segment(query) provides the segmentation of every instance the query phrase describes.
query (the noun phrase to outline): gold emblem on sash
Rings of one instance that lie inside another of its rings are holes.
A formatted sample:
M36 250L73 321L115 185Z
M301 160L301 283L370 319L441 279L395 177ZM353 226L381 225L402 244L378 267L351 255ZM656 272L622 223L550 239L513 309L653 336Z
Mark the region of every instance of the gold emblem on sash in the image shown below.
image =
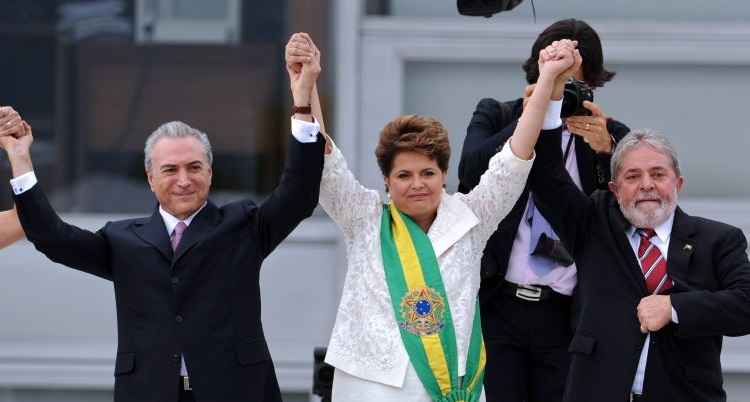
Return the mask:
M402 320L400 327L418 336L422 336L431 335L439 332L444 328L445 303L443 299L435 290L426 287L412 290L403 297L400 304Z

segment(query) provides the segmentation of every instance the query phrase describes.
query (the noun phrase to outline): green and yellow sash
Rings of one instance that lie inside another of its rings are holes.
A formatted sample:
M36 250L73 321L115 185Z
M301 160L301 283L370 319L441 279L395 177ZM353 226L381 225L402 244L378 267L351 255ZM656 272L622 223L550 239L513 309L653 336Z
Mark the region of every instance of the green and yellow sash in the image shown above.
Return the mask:
M476 306L466 364L466 376L459 378L456 338L447 296L435 254L430 240L421 228L407 216L399 211L393 204L385 205L381 224L381 248L387 284L403 343L418 376L434 402L477 402L482 389L486 355L481 330L479 306Z

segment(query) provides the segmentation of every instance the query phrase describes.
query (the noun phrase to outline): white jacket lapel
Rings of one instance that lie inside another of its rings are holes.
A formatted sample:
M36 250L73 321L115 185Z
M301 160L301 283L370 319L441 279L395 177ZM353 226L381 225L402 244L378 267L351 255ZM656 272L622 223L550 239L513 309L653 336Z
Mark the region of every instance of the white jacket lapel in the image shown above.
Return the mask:
M435 220L431 226L428 235L432 243L435 253L438 258L454 244L470 231L470 230L480 222L471 209L457 197L450 195L444 191L442 197Z

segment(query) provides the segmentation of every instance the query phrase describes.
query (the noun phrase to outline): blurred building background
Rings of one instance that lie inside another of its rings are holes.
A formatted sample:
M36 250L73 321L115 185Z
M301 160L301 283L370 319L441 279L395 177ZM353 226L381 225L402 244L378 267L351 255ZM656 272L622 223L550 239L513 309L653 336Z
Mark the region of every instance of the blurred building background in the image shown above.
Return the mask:
M260 201L277 182L289 128L290 99L282 51L290 32L309 31L325 55L320 87L329 128L361 181L374 189L383 186L372 154L380 128L397 114L418 113L440 117L450 131L454 156L449 174L449 191L457 188L456 169L467 122L479 98L514 99L526 85L520 66L539 32L555 20L572 17L585 19L601 34L606 65L618 75L594 96L605 112L634 128L655 127L670 135L680 152L686 184L681 203L686 212L729 222L750 233L750 188L744 157L750 146L750 131L745 112L750 85L750 4L739 0L636 2L624 0L536 0L536 23L528 0L512 11L488 19L457 16L454 0L70 0L0 0L0 104L14 106L35 128L34 158L39 179L66 220L94 230L107 221L150 213L155 204L144 179L142 147L146 136L164 121L182 120L208 133L215 148L213 199L219 203L247 196ZM115 341L114 303L111 284L52 264L24 241L2 252L0 262L0 402L53 401L110 401ZM312 374L312 347L327 344L343 282L344 254L338 230L323 213L315 213L268 259L263 274L263 322L286 401L308 401ZM726 385L731 402L750 400L750 338L726 339L723 357ZM10 186L0 184L0 210L11 206ZM4 153L0 158L0 183L11 177Z

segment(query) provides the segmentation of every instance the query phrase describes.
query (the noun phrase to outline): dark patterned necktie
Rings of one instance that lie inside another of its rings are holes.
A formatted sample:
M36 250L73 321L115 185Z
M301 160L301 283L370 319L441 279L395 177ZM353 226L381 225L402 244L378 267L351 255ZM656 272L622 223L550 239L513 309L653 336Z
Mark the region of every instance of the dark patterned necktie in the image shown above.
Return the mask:
M657 246L653 244L650 240L657 233L652 229L637 229L640 236L640 242L638 252L638 256L644 276L648 293L657 294L663 293L672 287L672 282L667 273L667 267L666 260Z

